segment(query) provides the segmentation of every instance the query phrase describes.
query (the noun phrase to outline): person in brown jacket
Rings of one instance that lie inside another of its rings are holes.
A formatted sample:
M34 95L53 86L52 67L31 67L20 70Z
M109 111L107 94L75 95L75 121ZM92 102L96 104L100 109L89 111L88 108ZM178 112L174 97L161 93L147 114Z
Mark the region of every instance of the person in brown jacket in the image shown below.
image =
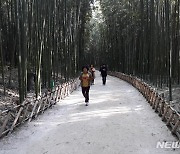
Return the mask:
M93 79L93 78L91 74L91 73L88 72L88 67L84 66L82 69L83 72L81 74L79 78L81 82L82 92L82 93L85 98L86 107L87 105L88 107L89 99L89 93L91 82Z

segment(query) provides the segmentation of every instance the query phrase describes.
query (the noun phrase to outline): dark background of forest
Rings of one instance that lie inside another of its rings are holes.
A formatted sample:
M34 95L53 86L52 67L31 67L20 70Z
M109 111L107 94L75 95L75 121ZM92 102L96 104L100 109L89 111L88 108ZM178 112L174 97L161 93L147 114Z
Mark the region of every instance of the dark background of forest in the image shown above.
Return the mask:
M97 0L96 3L92 0L0 0L0 49L1 91L2 95L9 95L16 91L16 95L19 99L18 103L21 104L28 94L28 90L34 90L36 97L41 93L41 89L50 88L52 80L57 84L67 81L78 76L82 66L89 64L93 64L97 67L104 63L108 65L108 69L112 71L117 71L138 77L147 82L157 89L160 93L164 93L167 100L174 100L174 103L179 104L179 97L180 87L179 89L180 78L180 0Z

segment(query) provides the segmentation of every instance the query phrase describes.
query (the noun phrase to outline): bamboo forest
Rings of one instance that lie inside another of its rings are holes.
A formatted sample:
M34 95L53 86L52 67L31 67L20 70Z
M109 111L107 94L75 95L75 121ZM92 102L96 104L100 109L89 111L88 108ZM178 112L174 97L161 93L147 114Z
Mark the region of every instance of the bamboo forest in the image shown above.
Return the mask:
M6 87L11 87L12 79L12 70L16 68L18 75L18 87L21 103L27 95L28 84L32 74L36 75L35 88L36 96L40 91L41 87L49 87L52 79L66 81L77 76L82 66L91 63L99 67L100 64L105 63L109 65L109 70L114 71L119 71L137 76L150 82L155 86L162 87L164 83L169 87L170 93L169 99L172 100L171 85L179 85L180 81L180 67L179 53L180 49L179 42L180 17L179 13L180 9L180 4L179 0L136 0L132 1L124 0L99 0L100 8L96 5L93 5L93 0L78 0L74 1L70 0L18 0L14 1L10 0L1 0L0 7L0 33L1 67L1 83L5 93ZM6 68L9 75L5 77Z
M5 132L11 132L17 124L28 119L30 121L47 108L51 106L51 99L56 104L58 100L63 99L77 89L83 81L79 77L82 72L82 67L93 65L96 70L94 89L97 85L96 78L100 77L97 72L101 71L101 75L103 77L101 70L102 66L106 65L108 71L107 84L111 84L110 80L112 76L119 78L128 82L140 91L156 112L165 119L169 115L167 119L167 125L173 125L172 130L174 134L180 134L180 123L175 121L180 115L180 29L180 0L0 0L0 126L0 137ZM119 85L119 89L124 88ZM43 102L47 99L47 103ZM10 118L4 119L6 116ZM167 103L167 106L162 103ZM85 94L82 95L86 98ZM173 109L169 111L169 108Z

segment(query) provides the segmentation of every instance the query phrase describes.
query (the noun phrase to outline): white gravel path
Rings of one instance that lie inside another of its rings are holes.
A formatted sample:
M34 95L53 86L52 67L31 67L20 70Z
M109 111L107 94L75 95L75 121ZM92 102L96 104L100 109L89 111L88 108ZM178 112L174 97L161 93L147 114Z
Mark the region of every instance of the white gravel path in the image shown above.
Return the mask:
M18 129L12 134L0 140L0 154L180 154L180 149L172 150L174 149L157 149L156 145L158 141L177 141L176 137L173 137L166 126L154 112L144 98L137 90L127 83L116 78L108 76L107 85L103 86L99 75L97 72L96 84L90 88L90 105L86 108L81 92L80 88L67 98L59 103L51 109L50 109L44 114L39 116L38 119L26 124Z

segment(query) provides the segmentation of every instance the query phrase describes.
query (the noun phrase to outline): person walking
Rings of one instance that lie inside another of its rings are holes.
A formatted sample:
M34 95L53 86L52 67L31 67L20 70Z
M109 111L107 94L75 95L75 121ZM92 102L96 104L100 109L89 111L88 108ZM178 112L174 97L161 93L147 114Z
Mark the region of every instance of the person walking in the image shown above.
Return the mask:
M102 77L103 85L107 84L106 83L107 71L107 67L104 63L100 68L101 75Z
M89 93L91 81L93 80L93 78L90 72L87 71L89 70L88 67L84 66L82 69L83 72L81 74L79 78L81 82L82 92L82 93L85 98L86 107L87 105L88 107L89 101Z
M92 85L94 85L95 75L95 69L93 65L90 66L90 71L93 78L91 82Z

